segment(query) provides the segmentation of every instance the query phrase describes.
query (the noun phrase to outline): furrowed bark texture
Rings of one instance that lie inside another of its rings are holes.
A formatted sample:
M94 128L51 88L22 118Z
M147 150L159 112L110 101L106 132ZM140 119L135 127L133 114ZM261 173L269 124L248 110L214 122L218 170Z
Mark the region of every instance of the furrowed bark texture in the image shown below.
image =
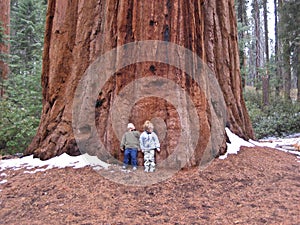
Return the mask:
M249 116L247 112L244 100L242 94L241 78L240 73L238 48L236 19L234 7L234 1L228 0L209 0L211 1L206 1L204 9L205 30L204 34L205 38L205 43L206 61L209 66L215 73L224 94L225 101L227 105L227 111L228 125L232 131L243 138L248 139L254 136L254 134Z
M159 40L174 43L189 49L198 55L209 67L215 74L220 85L226 102L228 124L235 133L245 138L253 138L253 133L242 95L236 25L233 0L188 1L184 0L141 1L105 0L98 1L94 0L87 1L79 0L68 1L48 0L48 8L44 51L42 81L43 91L43 109L41 121L36 137L26 151L27 154L33 154L42 159L47 159L65 152L72 155L80 154L74 138L72 127L72 105L75 91L79 81L91 63L101 55L117 47L134 41ZM187 166L198 165L205 150L200 146L206 146L211 130L212 117L205 94L186 74L179 69L172 66L157 62L141 62L127 66L116 72L115 76L111 77L100 92L95 108L95 120L100 140L114 157L121 160L122 156L119 150L119 140L116 135L113 128L110 115L114 100L126 85L139 78L157 76L172 80L188 92L197 109L201 131L197 147ZM161 139L162 152L156 156L158 162L168 157L175 148L180 132L180 119L175 107L163 98L149 97L136 103L122 129L125 131L127 122L135 122L137 129L141 130L143 122L148 119L152 120ZM220 153L221 148L212 153L216 155ZM154 48L150 51L158 51ZM125 104L124 108L129 106Z

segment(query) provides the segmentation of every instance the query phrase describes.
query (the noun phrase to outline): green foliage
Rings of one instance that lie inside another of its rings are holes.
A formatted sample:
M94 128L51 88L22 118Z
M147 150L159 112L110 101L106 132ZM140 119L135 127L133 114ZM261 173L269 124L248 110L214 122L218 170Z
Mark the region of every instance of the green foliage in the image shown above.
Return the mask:
M283 5L280 9L281 20L280 25L281 33L280 31L280 36L283 41L287 41L291 43L293 45L299 45L300 43L300 29L299 25L300 21L300 13L299 9L300 5L300 1L296 0L291 0L289 1L285 1Z
M42 108L41 99L40 75L38 74L34 74L24 77L21 75L15 75L15 77L9 79L5 82L6 88L6 97L0 100L0 148L3 154L11 154L24 151L34 136L39 123L41 108Z
M13 102L7 101L0 101L0 108L5 110L0 111L0 145L2 154L11 154L24 151L34 135L37 127L39 123L39 118L33 115L36 114L29 109L17 107Z
M256 138L263 138L269 136L274 136L279 137L294 133L300 132L300 103L288 101L286 101L280 98L275 99L271 99L271 104L268 106L263 106L261 100L262 98L260 94L254 92L248 91L244 93L246 104L252 123L255 132Z
M45 13L46 7L42 1L36 0L22 0L12 5L11 20L11 53L10 62L11 72L14 74L18 74L22 73L26 75L30 71L35 73L38 72L39 67L40 66L36 63L41 61L41 55L43 47L44 26L45 20Z
M2 22L0 20L0 45L6 45L7 43L6 37L7 38L5 33L5 29ZM6 54L5 54L2 52L0 52L0 61L6 61ZM3 71L0 71L0 75L2 72Z
M0 44L3 44L5 39L4 38L4 34L5 36L4 31L4 30L2 22L0 20Z
M44 1L34 0L21 0L17 1L12 1L10 46L11 52L9 56L9 61L10 73L7 80L4 81L5 91L5 96L0 101L0 154L13 154L19 152L23 152L31 141L36 132L39 123L42 106L41 79L42 52L46 6Z

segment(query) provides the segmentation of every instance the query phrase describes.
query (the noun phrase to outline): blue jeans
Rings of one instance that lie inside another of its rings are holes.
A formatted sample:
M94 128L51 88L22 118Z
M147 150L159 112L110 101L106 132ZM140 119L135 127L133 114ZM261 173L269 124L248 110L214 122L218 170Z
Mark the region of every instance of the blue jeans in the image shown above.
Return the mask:
M129 163L129 159L131 162L131 164L133 167L137 167L137 149L131 148L127 148L126 150L125 148L124 157L124 164L126 167Z

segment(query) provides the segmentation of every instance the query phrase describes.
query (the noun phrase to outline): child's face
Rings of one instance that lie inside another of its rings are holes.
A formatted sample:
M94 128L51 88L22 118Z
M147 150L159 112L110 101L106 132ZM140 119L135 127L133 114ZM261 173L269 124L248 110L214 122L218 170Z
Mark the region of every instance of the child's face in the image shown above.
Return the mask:
M152 129L151 127L147 129L147 132L152 133L153 131L153 127Z

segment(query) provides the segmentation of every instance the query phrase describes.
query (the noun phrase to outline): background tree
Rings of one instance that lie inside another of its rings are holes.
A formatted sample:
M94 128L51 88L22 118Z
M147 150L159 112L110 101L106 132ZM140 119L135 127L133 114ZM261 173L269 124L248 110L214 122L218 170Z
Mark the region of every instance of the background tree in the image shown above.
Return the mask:
M299 59L298 55L300 42L300 28L296 25L300 20L299 18L300 14L299 12L300 2L293 0L289 1L279 0L279 35L282 51L282 63L284 87L284 95L285 99L290 100L291 98L291 90L292 86L297 87L296 85L292 85L292 81L293 81L292 77L294 76L296 81L299 76Z
M278 5L279 5L280 21L279 19L280 24L279 29L280 43L281 59L281 63L283 82L283 89L284 97L287 101L291 99L290 95L291 89L291 75L290 54L291 54L289 40L286 35L288 35L283 31L286 31L285 26L285 24L287 16L287 11L285 14L284 11L284 2L283 0L279 0Z
M35 75L40 69L41 65L41 61L40 57L43 47L43 36L45 18L44 18L46 6L42 1L30 0L14 1L12 7L12 19L11 23L13 28L10 35L14 37L11 41L12 42L11 57L11 63L10 61L11 69L13 74L22 74L25 78L26 76Z
M151 39L169 41L190 49L199 55L215 73L222 89L227 106L228 124L233 131L239 135L246 138L253 137L253 133L242 95L242 91L239 64L236 22L233 0L191 1L172 1L166 0L157 2L151 1L100 1L93 0L80 4L76 2L48 0L48 7L44 50L42 80L43 94L43 107L41 121L37 134L25 153L46 159L65 152L73 155L78 153L72 130L72 101L78 81L94 59L105 52L121 45L134 41ZM121 72L107 84L106 91L100 96L103 101L99 104L97 125L100 131L100 137L114 156L118 142L113 135L112 129L107 117L110 110L111 104L119 89L139 74L138 70L144 72L143 76L152 75L163 76L164 73L170 79L175 79L184 87L191 90L191 86L182 72L169 67L155 64L144 63L140 65L133 65ZM134 118L142 120L149 118L150 114L155 106L155 101L150 100L149 106L150 110L140 110ZM202 146L198 146L193 164L198 164ZM166 115L172 112L169 105L159 111ZM168 133L178 133L179 126L174 127L168 127ZM208 113L203 125L209 129ZM203 133L201 141L205 142L207 133ZM205 101L199 100L201 104L206 105ZM168 142L174 141L170 135ZM200 97L196 92L195 98ZM217 154L221 149L216 149ZM143 108L143 104L138 107Z
M3 154L10 154L24 151L32 139L35 133L39 123L41 108L41 87L40 82L43 42L43 38L46 7L45 3L38 0L21 0L17 1L13 0L11 10L11 33L10 37L11 49L10 53L7 58L7 62L10 68L10 74L4 84L6 91L4 97L0 102L0 152Z
M252 12L247 14L250 28L249 36L250 44L246 55L249 59L246 65L247 70L246 77L247 83L244 94L251 119L257 139L272 135L277 136L281 136L299 132L299 122L300 118L298 113L300 105L295 102L297 98L297 91L299 96L299 90L296 77L299 73L295 72L296 70L297 53L292 52L297 50L297 45L292 45L299 36L298 27L293 25L298 24L299 15L296 9L299 8L299 1L282 1L274 0L274 2L268 1L250 0L248 4L252 6ZM257 25L257 21L261 21L268 22L266 18L271 8L274 3L274 19L275 33L274 37L268 34L272 34L269 29L265 28L269 25L265 23L259 30ZM266 88L268 82L266 79L255 79L255 74L259 73L263 78L268 70L269 84L269 88ZM269 92L269 105L266 104L266 97ZM258 52L260 60L256 61ZM257 37L258 33L262 37ZM261 50L256 50L258 46ZM266 53L269 48L269 54Z
M247 13L247 5L248 1L244 0L238 0L237 2L236 0L237 10L237 23L238 29L239 47L240 67L241 68L242 84L243 88L245 88L246 84L247 73L249 72L247 66L247 54L246 49L248 48L249 36L248 32L249 30L249 25Z
M255 30L254 28L255 36L255 78L254 78L256 85L257 90L260 88L258 87L262 85L260 83L261 77L261 70L263 58L262 56L262 52L263 48L262 48L261 21L261 0L253 0L253 8L254 18L254 22Z
M0 12L1 10L0 19L0 98L2 98L4 94L4 80L7 79L8 71L8 66L6 58L8 58L6 56L9 52L9 41L8 37L10 32L10 0L4 0L0 2Z
M264 28L265 46L265 72L262 76L263 101L264 105L269 105L269 64L270 63L269 56L269 48L268 21L268 12L267 5L268 1L267 0L263 0L263 5L264 23Z
M278 98L280 95L280 89L281 83L280 81L282 76L281 75L281 68L279 62L279 46L278 27L278 0L274 0L274 31L275 44L274 48L275 70L275 96Z

